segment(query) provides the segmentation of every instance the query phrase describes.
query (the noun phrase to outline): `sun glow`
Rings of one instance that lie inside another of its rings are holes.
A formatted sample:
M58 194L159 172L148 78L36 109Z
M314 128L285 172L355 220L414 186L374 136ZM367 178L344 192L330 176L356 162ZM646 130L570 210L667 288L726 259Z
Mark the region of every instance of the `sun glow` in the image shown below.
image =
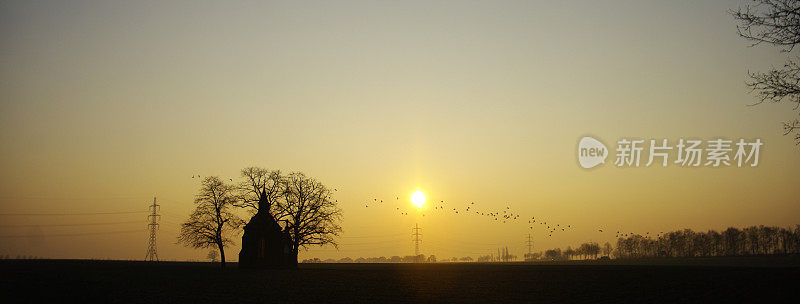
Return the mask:
M413 204L419 208L420 208L424 205L426 201L426 197L424 193L422 191L418 190L411 195L411 200L412 204Z

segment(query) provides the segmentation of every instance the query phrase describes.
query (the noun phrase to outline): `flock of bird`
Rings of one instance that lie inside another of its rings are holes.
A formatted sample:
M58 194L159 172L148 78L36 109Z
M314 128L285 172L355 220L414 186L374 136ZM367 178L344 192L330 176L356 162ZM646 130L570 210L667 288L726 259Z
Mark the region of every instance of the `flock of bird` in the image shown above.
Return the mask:
M537 224L544 230L547 237L552 237L556 233L565 233L574 230L575 226L571 224L556 223L544 221L533 216L529 218L523 216L518 212L513 211L510 205L506 205L505 208L499 210L485 209L479 209L475 202L471 202L468 204L454 207L442 199L432 205L434 213L449 213L453 215L464 216L482 217L487 218L493 222L502 224L515 223L520 223L521 218L527 221L528 230L533 230ZM363 203L365 208L385 206L388 203L379 198L373 198ZM651 237L650 232L646 232L642 234L631 232L616 231L615 238L627 237L636 235L640 235L646 237ZM394 212L400 216L408 216L409 212L404 208L394 205ZM598 228L597 232L602 233L606 233L603 228ZM401 198L395 195L395 200L398 204ZM663 235L663 231L653 236L659 237ZM427 216L424 212L420 212L421 217Z
M192 179L196 178L200 179L201 177L201 175L192 175L191 177ZM228 180L232 182L233 180L232 178L228 178L230 179Z
M500 223L519 223L522 216L519 212L515 212L509 205L502 209L481 209L475 202L471 202L465 206L453 207L443 200L438 202L433 204L433 211L440 213L446 212L455 215L464 216L483 217L488 219L493 222ZM545 221L539 221L538 224L542 225L547 232L547 237L552 237L553 233L560 232L565 232L574 228L571 224L563 225L559 223L553 223L549 224ZM385 204L383 199L375 198L364 203L365 208L372 206L382 206ZM529 230L533 230L537 220L535 216L531 216L527 221ZM394 210L398 215L403 216L409 215L408 211L400 207L395 207ZM399 201L400 197L395 195L395 201ZM425 217L426 213L421 213L421 217Z

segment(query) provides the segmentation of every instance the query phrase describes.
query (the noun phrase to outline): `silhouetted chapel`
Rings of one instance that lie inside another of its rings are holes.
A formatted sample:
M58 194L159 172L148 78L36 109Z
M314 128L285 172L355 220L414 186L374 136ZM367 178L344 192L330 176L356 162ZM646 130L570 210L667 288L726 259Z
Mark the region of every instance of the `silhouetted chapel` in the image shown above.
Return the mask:
M296 267L297 262L291 253L290 240L288 229L282 229L278 223L269 212L271 206L266 200L266 193L262 191L261 199L259 201L257 213L251 218L244 228L244 233L242 239L242 249L239 254L239 268L273 268Z

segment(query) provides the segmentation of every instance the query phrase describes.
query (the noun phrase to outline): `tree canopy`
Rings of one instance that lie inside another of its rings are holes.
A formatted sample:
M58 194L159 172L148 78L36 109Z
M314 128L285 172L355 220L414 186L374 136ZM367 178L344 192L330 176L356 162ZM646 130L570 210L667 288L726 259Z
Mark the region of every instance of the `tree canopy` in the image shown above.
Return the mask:
M235 243L229 236L238 233L240 228L244 223L232 210L236 201L235 187L224 183L219 177L211 176L204 179L195 200L196 207L187 220L181 226L178 242L187 246L195 248L207 248L216 246L220 253L221 266L225 267L225 256L224 247Z

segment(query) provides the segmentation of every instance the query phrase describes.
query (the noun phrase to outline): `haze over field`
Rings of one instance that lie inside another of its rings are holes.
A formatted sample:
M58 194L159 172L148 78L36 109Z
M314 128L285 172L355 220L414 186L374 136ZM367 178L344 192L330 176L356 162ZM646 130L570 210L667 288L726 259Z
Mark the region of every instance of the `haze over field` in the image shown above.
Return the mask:
M521 257L530 228L525 221L506 223L434 209L433 203L444 201L447 207L491 212L509 207L514 213L575 228L549 237L536 225L532 232L536 251L589 241L614 243L614 231L645 233L687 228L701 230L760 225L786 226L800 224L799 149L788 135L783 137L780 122L794 117L790 104L747 106L758 101L746 87L747 73L783 64L786 56L770 46L754 46L737 36L735 20L727 13L739 5L731 1L674 2L602 1L587 3L503 2L312 2L218 3L210 1L60 2L6 1L0 4L0 244L0 254L63 258L143 259L147 247L146 212L155 195L163 206L158 255L167 260L203 259L207 252L175 245L179 225L191 211L201 175L236 180L241 169L248 166L304 172L333 188L344 215L339 251L327 246L300 253L300 259L412 255L411 227L418 223L423 233L422 253L441 257L489 255L504 246ZM612 154L605 165L589 171L578 166L575 148L581 136L595 135L613 149L618 138L762 139L758 167L694 168L615 168ZM409 199L414 190L424 191L428 203L418 210ZM235 246L228 251L232 261L240 249ZM385 201L383 205L364 204L376 199ZM132 211L141 213L95 214Z

